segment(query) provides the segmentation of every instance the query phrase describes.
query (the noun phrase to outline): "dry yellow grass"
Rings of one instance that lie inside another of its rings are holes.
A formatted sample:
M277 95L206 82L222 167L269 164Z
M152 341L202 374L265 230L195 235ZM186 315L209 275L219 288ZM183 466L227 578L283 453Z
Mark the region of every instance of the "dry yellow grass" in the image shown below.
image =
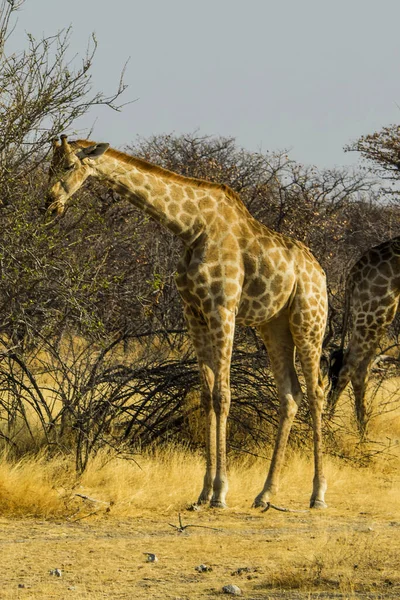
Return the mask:
M399 412L392 412L372 419L370 433L374 441L391 447L364 467L335 458L326 458L328 510L284 513L272 510L265 513L251 509L251 502L263 483L269 462L249 457L230 464L229 510L221 511L206 508L196 512L186 512L185 508L197 497L203 474L203 458L175 448L137 457L137 464L106 455L97 456L79 481L75 481L72 460L33 458L13 463L4 456L0 464L0 544L3 550L0 571L0 599L55 599L131 599L164 598L192 600L221 597L222 585L237 584L247 599L398 598L400 594L398 559L400 551L400 487ZM276 504L298 510L307 509L313 470L311 456L292 452L288 458ZM339 409L339 419L351 421L349 403L344 399ZM154 552L159 560L155 563L146 562L145 552ZM213 570L199 574L194 568L203 563ZM169 524L179 526L179 512L186 528L182 533ZM63 570L60 578L49 574L55 568ZM350 444L354 438L349 434L342 444ZM397 380L390 385L397 391Z
M400 589L397 565L400 542L399 482L395 471L382 477L377 469L358 470L333 460L328 461L327 474L330 481L329 510L321 512L282 513L271 510L265 514L250 509L250 504L265 475L265 465L258 462L233 465L231 469L231 508L225 511L205 510L186 513L185 506L197 493L202 471L202 461L195 457L176 451L140 459L141 469L118 460L101 465L99 458L75 488L67 486L70 476L59 476L63 465L54 461L48 467L59 487L52 489L50 472L40 478L40 467L28 462L11 471L10 485L26 495L24 510L37 518L1 518L0 543L3 547L0 586L0 598L157 598L218 598L223 585L233 583L240 586L247 598L292 598L355 597L396 597ZM302 510L307 506L312 468L308 460L300 456L292 456L286 468L279 504ZM177 524L180 511L184 525L197 525L180 533L168 524ZM158 563L147 563L144 552L153 552L159 557ZM212 572L198 573L194 568L203 563L213 568ZM107 503L85 501L74 493L85 495ZM48 573L59 567L64 575L59 579ZM108 513L108 502L114 502Z

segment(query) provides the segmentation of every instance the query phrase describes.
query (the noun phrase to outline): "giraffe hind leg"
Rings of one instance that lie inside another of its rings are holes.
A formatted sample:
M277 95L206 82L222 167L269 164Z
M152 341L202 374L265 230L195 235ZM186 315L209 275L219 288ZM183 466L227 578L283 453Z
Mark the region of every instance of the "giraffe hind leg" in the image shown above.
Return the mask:
M357 425L361 437L364 437L368 421L370 417L370 412L367 406L366 397L366 386L373 357L374 357L380 336L377 332L370 332L366 331L363 337L360 337L359 333L350 340L349 346L345 354L343 363L338 376L336 388L328 396L328 411L329 416L333 416L333 410L340 396L350 381L353 387L355 402L355 413Z
M329 420L334 417L337 401L350 379L350 378L339 380L339 378L344 367L346 356L342 348L332 351L329 361L328 375L330 386L327 397L326 410Z
M339 357L340 364L339 367L336 366L337 371L331 381L331 388L327 397L327 410L328 418L332 419L334 415L337 403L340 397L349 383L353 383L354 377L360 366L360 357L364 354L363 342L357 338L353 337L350 341L349 345L341 361ZM333 361L336 361L336 357L333 355ZM336 368L333 363L332 370Z
M296 322L292 322L293 338L301 364L306 386L308 402L312 419L313 432L314 468L313 486L310 501L310 508L326 508L325 495L327 484L323 469L323 447L322 424L322 413L324 402L324 391L320 369L320 364L326 312L326 304L323 300L307 318L298 319L303 313L303 301L300 297L292 315L297 317Z
M327 486L326 480L323 471L323 454L322 431L322 413L324 401L324 393L319 371L319 358L312 360L311 357L314 353L313 349L306 352L303 347L299 353L303 371L306 382L307 394L313 425L314 461L314 473L312 494L310 500L310 507L319 509L326 508L325 497Z
M376 344L374 344L373 348L370 349L351 376L351 380L353 388L355 401L355 413L357 425L361 438L365 437L370 416L371 411L368 405L366 394L366 387L371 367L372 361L376 351Z
M359 343L360 348L358 364L358 368L354 370L351 376L355 399L355 410L357 425L361 438L365 437L369 420L371 416L371 411L366 394L366 387L370 372L373 359L375 355L380 341L385 333L386 329L393 319L397 311L398 301L396 297L396 301L389 306L384 314L375 325L375 328L370 328L364 332L363 343Z
M302 393L295 369L294 362L294 345L288 322L287 314L285 314L260 328L260 333L267 348L278 392L280 407L279 425L272 458L267 478L262 491L258 494L253 503L253 507L265 507L273 495L278 491L280 472L283 466L285 451L292 424L302 399Z

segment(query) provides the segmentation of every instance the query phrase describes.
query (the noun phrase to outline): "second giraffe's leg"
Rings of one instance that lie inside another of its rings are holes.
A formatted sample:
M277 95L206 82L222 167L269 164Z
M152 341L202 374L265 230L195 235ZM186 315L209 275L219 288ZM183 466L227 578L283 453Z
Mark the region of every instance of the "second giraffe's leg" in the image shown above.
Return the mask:
M355 410L358 428L362 436L364 435L369 416L366 404L365 391L371 364L373 358L378 344L380 335L376 332L369 332L366 330L365 335L361 336L360 332L356 332L351 339L343 360L343 364L339 373L337 384L334 390L328 395L328 411L332 416L337 401L347 385L351 380L355 398Z
M208 326L200 316L192 311L189 307L185 307L185 316L189 334L196 352L199 367L201 387L201 405L205 416L206 424L205 430L206 440L206 471L204 476L203 487L198 499L198 504L208 503L212 499L214 481L216 472L216 418L212 400L214 386L213 355Z
M327 397L327 413L329 418L334 417L337 402L343 392L351 380L353 373L357 370L360 358L362 355L362 342L353 337L350 341L349 345L343 356L343 361L338 372L337 379L332 385Z
M333 414L337 400L349 381L352 382L355 398L355 409L358 428L363 437L369 417L366 401L365 391L371 364L380 340L397 312L399 298L394 291L391 295L384 295L375 300L379 302L379 314L368 315L369 308L359 304L354 311L357 316L353 317L355 322L352 335L340 369L336 384L328 395L328 411ZM372 317L372 323L368 321L367 317Z
M373 354L363 359L359 365L358 368L353 374L351 378L355 400L355 412L357 425L361 438L366 434L366 430L370 415L367 405L365 392L370 370Z
M397 311L399 299L398 295L391 295L381 299L379 306L381 312L376 317L373 325L356 328L349 346L349 350L347 356L347 361L350 365L352 361L357 363L356 368L352 368L350 376L353 387L355 398L355 409L358 428L362 438L365 434L368 421L370 417L370 412L367 406L365 390L372 362L378 346L387 328L394 318Z
M295 369L294 362L294 345L288 322L288 317L286 313L259 329L267 349L278 391L280 406L280 414L278 431L270 467L263 489L253 502L255 507L266 506L274 494L278 491L280 472L283 464L286 446L292 424L302 399L302 393Z
M355 400L355 413L358 429L362 438L366 433L366 429L370 416L370 411L367 405L366 391L366 387L371 367L372 361L375 355L378 344L378 340L371 340L367 348L363 347L363 354L362 358L358 363L357 368L352 372L351 377Z

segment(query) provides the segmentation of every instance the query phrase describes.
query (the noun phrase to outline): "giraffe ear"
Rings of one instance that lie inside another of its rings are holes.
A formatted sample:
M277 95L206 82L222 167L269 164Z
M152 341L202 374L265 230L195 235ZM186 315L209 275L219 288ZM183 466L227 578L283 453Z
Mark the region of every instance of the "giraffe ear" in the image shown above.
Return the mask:
M76 155L79 159L90 158L96 158L104 154L109 147L109 143L98 143L79 150Z

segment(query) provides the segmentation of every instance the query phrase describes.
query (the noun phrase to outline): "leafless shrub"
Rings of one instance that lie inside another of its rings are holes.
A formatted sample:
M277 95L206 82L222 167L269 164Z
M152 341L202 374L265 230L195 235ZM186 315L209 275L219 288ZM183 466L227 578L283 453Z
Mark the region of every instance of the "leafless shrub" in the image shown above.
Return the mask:
M146 446L174 441L195 447L203 441L200 434L197 438L190 426L191 415L199 410L199 381L197 364L185 334L170 333L167 344L160 336L142 339L141 346L136 341L136 355L134 360L124 354L122 337L101 346L65 334L60 345L43 338L40 350L30 354L29 359L13 351L4 351L0 367L0 414L2 418L0 432L3 442L19 454L27 449L36 450L44 444L51 450L74 453L77 472L84 472L90 457L106 446L131 454ZM278 404L272 378L265 368L265 351L254 347L250 350L241 350L234 353L232 365L233 395L231 440L233 447L256 440L258 444L269 439L263 424L267 420L274 425L277 419Z
M97 47L97 42L94 36L80 64L69 56L70 29L62 31L52 36L37 40L28 34L28 48L19 53L7 53L7 39L11 35L10 24L14 13L24 4L25 0L13 1L3 0L0 10L0 178L1 201L3 205L13 204L13 194L16 181L24 179L28 173L40 166L43 160L43 155L48 151L51 139L71 126L73 122L87 112L89 108L98 105L105 105L116 110L120 109L119 99L125 88L122 77L117 90L112 94L107 96L100 92L92 92L91 70Z

